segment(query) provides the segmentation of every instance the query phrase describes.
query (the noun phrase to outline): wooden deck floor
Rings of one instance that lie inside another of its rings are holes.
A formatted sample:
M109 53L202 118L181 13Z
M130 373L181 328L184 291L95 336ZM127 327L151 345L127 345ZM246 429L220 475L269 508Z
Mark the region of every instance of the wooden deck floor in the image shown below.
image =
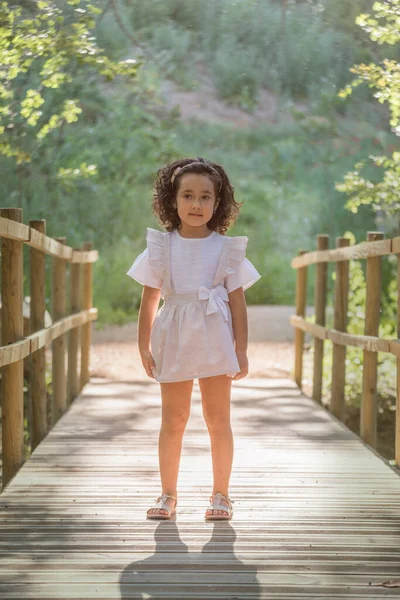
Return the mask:
M290 380L243 380L234 383L232 403L232 424L235 437L235 454L230 493L235 502L233 521L213 524L204 522L204 514L212 484L211 459L208 434L202 416L199 389L196 381L191 415L184 439L180 471L178 515L174 521L155 522L146 520L145 511L159 493L157 445L160 414L158 383L117 383L104 380L92 380L0 497L0 595L1 599L129 599L249 599L312 600L399 597L400 589L390 589L377 584L400 577L400 476L318 405L301 395Z

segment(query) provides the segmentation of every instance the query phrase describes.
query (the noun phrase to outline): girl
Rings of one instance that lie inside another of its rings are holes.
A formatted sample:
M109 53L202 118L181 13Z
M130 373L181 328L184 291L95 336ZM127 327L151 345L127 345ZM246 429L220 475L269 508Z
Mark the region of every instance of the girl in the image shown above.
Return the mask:
M183 435L189 417L193 380L199 379L203 412L211 442L214 486L205 515L206 520L231 519L233 512L228 490L233 458L233 440L230 421L230 404L231 382L245 377L248 372L247 347L247 315L244 291L262 276L245 256L248 240L246 236L227 237L225 233L237 217L240 204L235 201L233 188L224 169L219 165L201 158L183 158L159 170L153 197L153 212L160 220L167 232L147 228L147 247L136 259L127 274L144 286L138 320L138 346L146 374L160 383L162 402L162 420L159 438L159 460L162 494L147 512L147 518L168 519L177 511L177 482ZM165 301L158 311L160 297Z

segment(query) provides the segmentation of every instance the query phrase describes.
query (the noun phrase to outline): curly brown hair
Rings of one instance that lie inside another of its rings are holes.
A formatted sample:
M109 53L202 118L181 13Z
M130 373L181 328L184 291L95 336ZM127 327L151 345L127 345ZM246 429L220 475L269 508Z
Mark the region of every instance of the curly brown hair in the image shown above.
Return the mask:
M221 165L207 160L201 157L195 158L183 158L175 161L158 170L153 193L152 210L166 230L170 232L180 227L180 219L174 204L182 175L190 173L206 174L214 184L216 197L219 201L217 208L207 225L212 230L224 235L237 218L242 203L236 202L234 198L234 189L224 169ZM174 172L179 166L180 169L171 183L171 178Z

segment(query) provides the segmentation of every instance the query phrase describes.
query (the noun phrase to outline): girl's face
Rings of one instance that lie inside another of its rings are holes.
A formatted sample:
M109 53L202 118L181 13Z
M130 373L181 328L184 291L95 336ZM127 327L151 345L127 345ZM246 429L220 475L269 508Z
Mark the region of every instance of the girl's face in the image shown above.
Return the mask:
M200 174L190 173L181 177L176 197L176 205L177 211L183 225L189 228L195 228L199 227L204 230L207 224L213 216L214 208L218 203L216 197L214 183L206 174Z

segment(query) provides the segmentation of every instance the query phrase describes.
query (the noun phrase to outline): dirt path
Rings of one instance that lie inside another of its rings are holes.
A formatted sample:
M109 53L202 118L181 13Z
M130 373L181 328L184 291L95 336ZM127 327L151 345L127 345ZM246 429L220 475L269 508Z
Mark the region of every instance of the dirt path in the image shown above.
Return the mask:
M181 120L187 122L193 119L210 123L227 124L236 129L244 127L258 127L264 124L276 123L279 119L283 119L287 122L294 120L291 111L292 105L301 112L308 113L309 104L298 102L285 103L279 95L263 87L259 89L257 96L257 105L251 113L236 105L232 105L221 99L216 89L207 66L198 61L193 74L194 85L193 89L184 89L173 80L164 80L161 85L161 95L165 103L165 107L169 110L178 108Z

